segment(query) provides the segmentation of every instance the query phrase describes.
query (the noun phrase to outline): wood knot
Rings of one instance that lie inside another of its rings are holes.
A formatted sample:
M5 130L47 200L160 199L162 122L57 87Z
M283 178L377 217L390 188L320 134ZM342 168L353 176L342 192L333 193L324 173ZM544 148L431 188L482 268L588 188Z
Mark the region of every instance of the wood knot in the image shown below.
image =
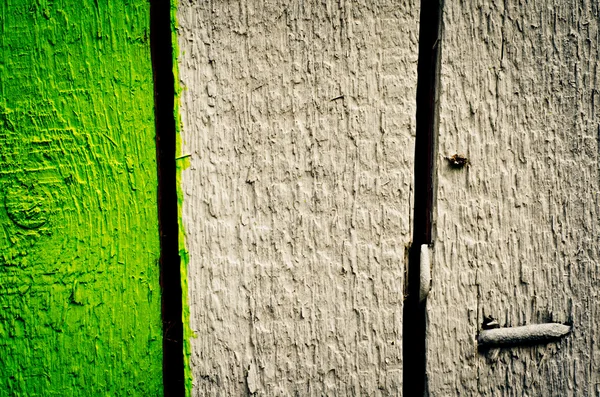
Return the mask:
M44 225L48 221L54 203L51 194L39 184L26 185L24 184L16 183L6 189L5 193L4 202L6 213L13 223L22 228L27 229L36 229Z

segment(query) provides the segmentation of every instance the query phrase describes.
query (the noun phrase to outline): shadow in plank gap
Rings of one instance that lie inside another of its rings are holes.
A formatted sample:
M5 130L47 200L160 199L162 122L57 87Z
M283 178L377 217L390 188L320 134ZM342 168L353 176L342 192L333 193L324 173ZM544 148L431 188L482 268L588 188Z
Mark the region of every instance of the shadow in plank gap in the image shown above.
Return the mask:
M427 296L431 282L428 270L423 268L429 268L428 249L422 249L432 243L432 224L435 200L435 178L438 124L438 108L441 48L441 21L443 0L421 0L420 12L419 49L418 63L415 155L414 166L414 199L413 238L409 256L407 291L403 315L403 395L408 396L422 396L426 394L426 359L425 355L426 311Z
M151 16L151 51L154 79L155 118L158 174L158 202L161 254L160 259L160 276L162 307L163 335L163 375L165 396L185 396L184 372L182 306L182 293L178 233L179 228L177 202L176 148L175 90L175 82L173 72L173 45L171 41L171 6L169 1L151 0L150 4Z

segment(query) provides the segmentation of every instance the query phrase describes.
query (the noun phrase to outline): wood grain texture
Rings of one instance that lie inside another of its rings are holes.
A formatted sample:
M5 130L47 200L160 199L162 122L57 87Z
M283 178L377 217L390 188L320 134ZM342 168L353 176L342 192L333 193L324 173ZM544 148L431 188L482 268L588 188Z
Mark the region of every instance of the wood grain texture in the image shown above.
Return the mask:
M157 213L157 180L152 75L149 38L149 4L143 0L115 1L50 1L0 0L0 396L159 396L163 394L159 270L158 261L160 252Z
M197 336L192 341L193 395L397 395L401 393L402 361L402 312L405 253L410 237L411 194L414 142L418 12L416 1L246 1L185 1L178 7L179 33L184 155L191 154L190 167L183 172L184 207L183 216L190 259L189 268L191 327Z
M443 21L440 136L437 207L432 290L428 301L427 372L430 395L565 396L597 395L599 389L598 298L600 267L598 245L598 130L598 22L600 18L598 3L582 0L501 2L481 1L446 2ZM573 324L573 332L559 341L544 345L477 352L476 336L486 315L495 318L502 327L551 322ZM457 153L466 154L470 164L463 168L453 168L442 158Z

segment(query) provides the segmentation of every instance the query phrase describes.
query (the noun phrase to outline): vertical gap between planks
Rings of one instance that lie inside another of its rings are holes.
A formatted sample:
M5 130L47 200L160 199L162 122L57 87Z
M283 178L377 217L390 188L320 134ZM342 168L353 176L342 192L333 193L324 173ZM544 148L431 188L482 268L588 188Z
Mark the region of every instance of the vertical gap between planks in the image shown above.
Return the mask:
M163 383L165 396L185 396L184 369L184 356L182 310L182 293L180 263L178 244L178 211L176 161L176 120L174 115L175 85L173 70L173 47L171 31L171 22L170 1L160 0L150 0L150 14L151 24L150 39L154 84L155 118L158 174L158 203L161 252L160 261L160 277L162 304L163 340Z
M404 304L403 323L403 396L427 396L426 365L426 302L419 302L420 264L420 247L424 244L431 244L433 240L433 214L435 199L435 171L437 151L438 111L438 94L441 52L441 20L443 0L421 0L420 17L417 91L415 156L414 167L414 197L413 236L409 256L407 284L407 297Z

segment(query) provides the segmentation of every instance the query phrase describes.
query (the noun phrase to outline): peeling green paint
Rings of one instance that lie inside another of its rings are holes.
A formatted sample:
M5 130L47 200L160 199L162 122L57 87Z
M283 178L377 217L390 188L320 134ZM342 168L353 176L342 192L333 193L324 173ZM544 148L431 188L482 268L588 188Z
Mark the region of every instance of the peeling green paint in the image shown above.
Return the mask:
M0 374L0 395L38 396L162 395L162 352L160 306L156 155L154 139L153 93L149 43L149 3L142 0L101 1L0 0Z
M184 347L184 371L186 396L191 396L193 379L190 365L191 349L191 340L194 336L190 326L190 314L188 298L188 284L187 280L189 257L186 247L185 239L186 235L182 219L183 201L183 193L181 179L182 171L188 167L190 162L189 155L182 153L181 121L180 110L181 87L179 76L178 62L179 48L178 43L177 0L171 0L171 28L173 51L173 70L175 87L174 88L175 95L174 104L174 114L176 130L176 174L178 208L179 242L179 254L181 261L182 311Z

